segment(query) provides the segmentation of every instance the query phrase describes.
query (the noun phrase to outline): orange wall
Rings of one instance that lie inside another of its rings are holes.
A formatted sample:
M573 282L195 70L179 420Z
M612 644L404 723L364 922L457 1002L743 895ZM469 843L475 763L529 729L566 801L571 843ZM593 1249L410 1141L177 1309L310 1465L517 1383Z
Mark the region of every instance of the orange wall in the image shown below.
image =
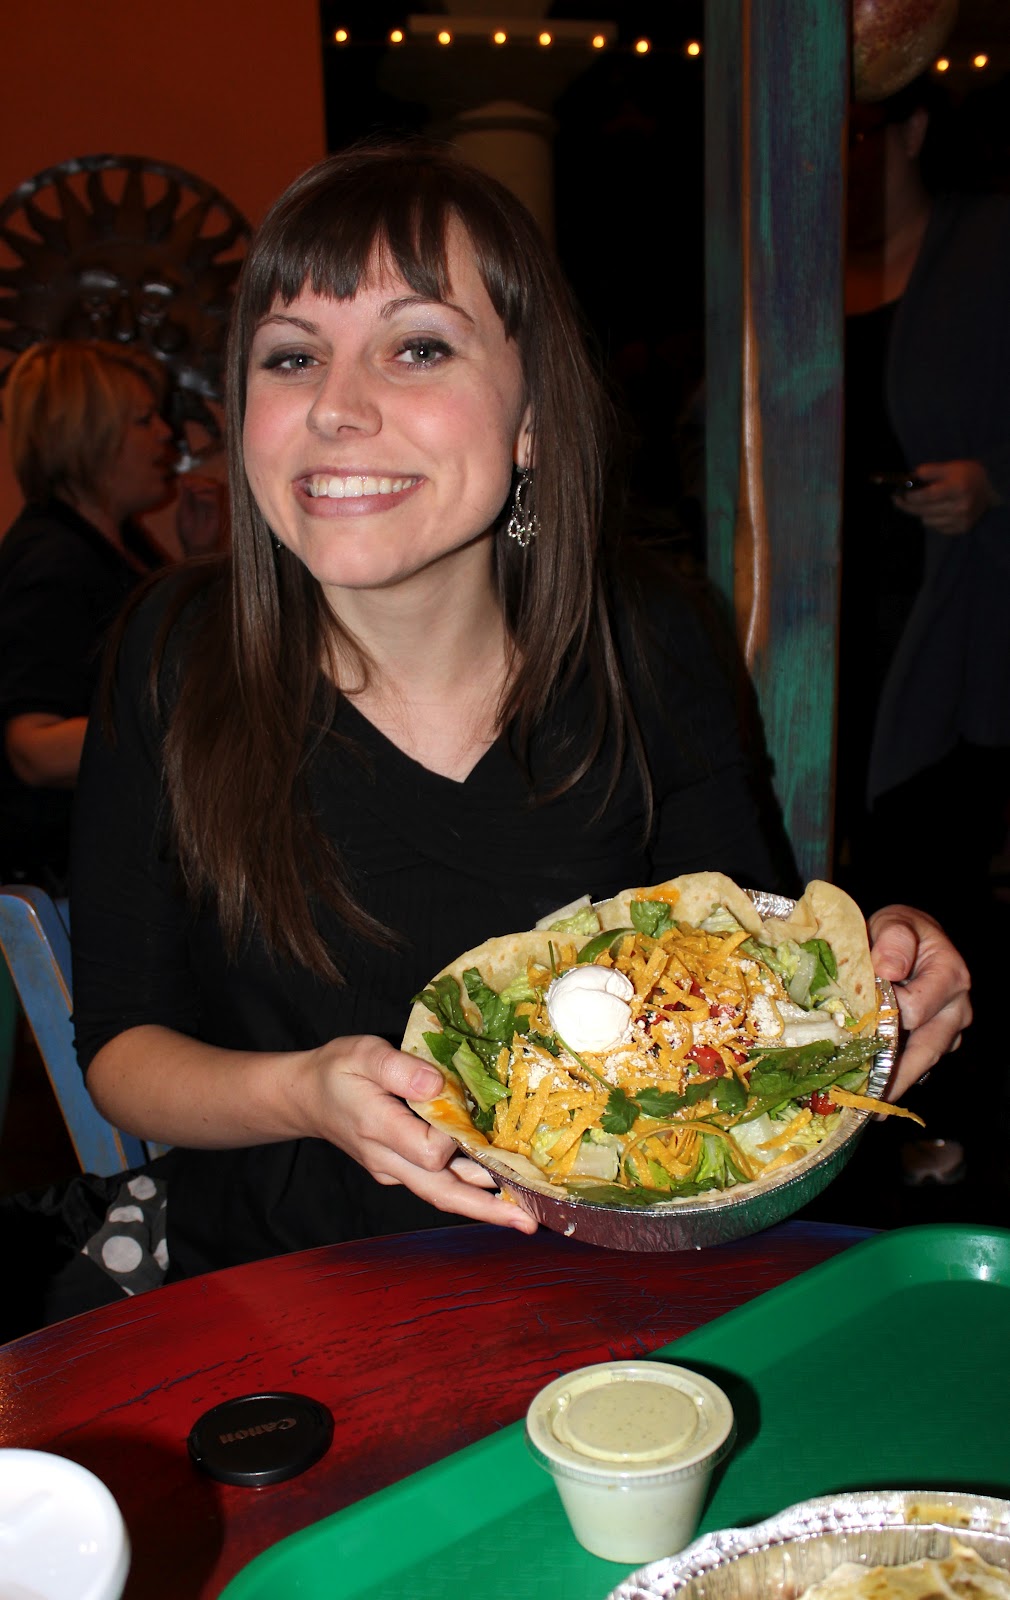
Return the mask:
M94 0L22 0L5 9L0 87L0 200L26 178L69 157L105 152L155 157L189 170L219 188L254 224L288 181L325 152L318 0ZM0 438L0 533L7 527L20 502Z

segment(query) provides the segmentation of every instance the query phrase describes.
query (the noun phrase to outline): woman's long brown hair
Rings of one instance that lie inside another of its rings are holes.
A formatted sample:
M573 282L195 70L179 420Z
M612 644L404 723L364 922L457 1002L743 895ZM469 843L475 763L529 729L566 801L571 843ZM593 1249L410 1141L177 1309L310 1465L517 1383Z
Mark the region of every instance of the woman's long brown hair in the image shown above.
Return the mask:
M607 745L614 750L614 777L634 732L607 610L601 528L610 431L609 408L587 353L571 297L535 223L511 192L440 147L409 145L362 147L328 158L298 179L272 208L253 242L237 292L229 347L228 390L232 549L225 566L209 581L184 633L179 693L170 715L164 750L172 835L190 897L216 906L227 948L234 954L253 925L275 953L334 981L340 977L317 926L314 908L327 903L356 933L383 943L395 938L360 906L337 853L311 813L307 789L309 765L331 729L339 694L334 645L340 630L314 579L293 554L277 549L244 475L242 433L250 346L257 324L278 298L288 304L304 290L340 299L354 296L381 251L415 294L448 298L447 228L455 218L465 226L488 295L518 353L533 421L537 539L525 551L503 533L510 505L503 507L494 539L495 574L517 665L499 712L519 761L527 763L534 726L584 662L595 686L595 727L582 748L574 751L564 788L576 783ZM191 587L182 590L162 635L166 641Z

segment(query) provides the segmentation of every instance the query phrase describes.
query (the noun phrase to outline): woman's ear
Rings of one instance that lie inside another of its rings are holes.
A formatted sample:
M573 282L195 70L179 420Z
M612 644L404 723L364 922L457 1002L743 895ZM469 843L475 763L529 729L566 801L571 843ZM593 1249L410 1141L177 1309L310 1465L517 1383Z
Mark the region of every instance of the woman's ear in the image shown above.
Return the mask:
M517 430L513 454L514 463L517 468L529 470L535 465L534 431L532 409L527 405Z

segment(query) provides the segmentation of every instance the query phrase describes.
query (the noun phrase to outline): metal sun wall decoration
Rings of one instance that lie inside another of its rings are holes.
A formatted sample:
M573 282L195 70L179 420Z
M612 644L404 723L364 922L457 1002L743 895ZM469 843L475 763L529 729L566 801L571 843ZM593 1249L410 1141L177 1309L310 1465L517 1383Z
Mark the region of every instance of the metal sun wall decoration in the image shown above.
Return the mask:
M233 290L251 230L244 216L214 186L180 168L145 157L101 154L67 160L24 181L0 205L0 389L17 354L46 338L99 338L126 344L139 343L166 368L169 379L166 409L184 469L220 448L223 357Z

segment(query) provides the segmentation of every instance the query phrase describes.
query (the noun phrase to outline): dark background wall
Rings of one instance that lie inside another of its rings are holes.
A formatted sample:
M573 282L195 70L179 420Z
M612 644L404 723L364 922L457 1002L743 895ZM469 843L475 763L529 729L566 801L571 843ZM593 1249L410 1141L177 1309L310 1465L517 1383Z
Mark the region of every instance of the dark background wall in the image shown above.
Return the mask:
M704 371L703 149L704 59L685 55L687 40L704 40L704 0L656 0L603 8L560 1L545 8L545 20L608 18L618 24L614 47L586 54L585 65L553 103L557 248L624 409L631 448L632 516L637 523L700 550L701 540L691 403ZM442 7L321 0L327 143L334 150L363 137L446 131L425 102L422 56L412 98L408 73L388 71L388 34L412 12L440 12ZM936 79L952 109L944 141L943 182L955 185L1010 188L1010 7L1005 0L961 0L959 20L947 46L952 69ZM516 45L515 99L524 99L522 50ZM971 56L984 48L991 60L984 72L971 68ZM339 48L331 42L338 26L349 30L350 44ZM637 38L648 37L652 49L642 57L632 48ZM386 86L395 75L397 94Z

